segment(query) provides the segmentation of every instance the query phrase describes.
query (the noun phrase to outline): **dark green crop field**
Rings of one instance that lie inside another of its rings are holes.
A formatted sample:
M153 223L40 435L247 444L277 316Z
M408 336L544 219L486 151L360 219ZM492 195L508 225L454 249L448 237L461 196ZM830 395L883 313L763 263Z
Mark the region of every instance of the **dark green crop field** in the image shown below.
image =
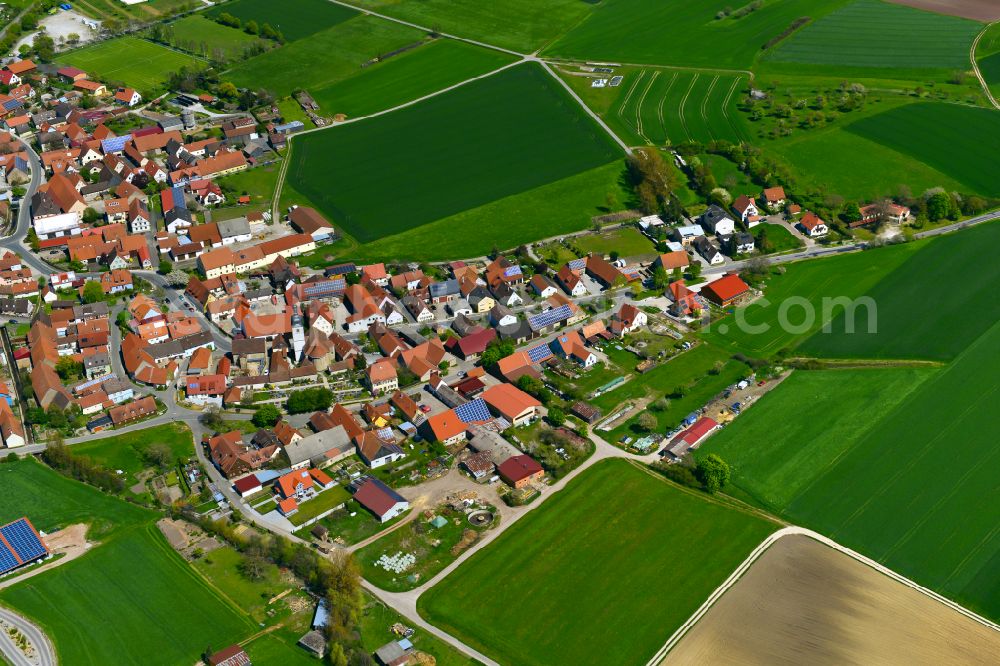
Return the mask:
M843 312L833 321L830 333L818 333L800 346L799 350L805 354L837 358L876 358L949 360L962 352L1000 319L1000 300L995 293L1000 279L1000 262L996 261L994 249L1000 241L1000 223L990 223L939 238L925 245L866 293L877 308L877 329L870 333L866 333L868 316L863 307L856 309L850 318ZM851 324L855 333L848 333Z
M288 177L294 188L363 243L404 231L489 202L550 183L613 161L621 154L617 146L540 67L532 64L516 67L390 114L303 136L295 140ZM483 229L455 229L451 233L482 235Z
M481 48L453 40L440 39L359 71L348 79L309 91L327 114L346 114L349 118L378 112L441 90L472 77L484 74L512 62L514 57L498 51Z
M903 106L862 119L847 126L848 130L901 152L942 172L963 184L971 191L988 196L1000 196L1000 181L997 177L997 156L1000 152L1000 113L993 110L943 103L926 102Z
M281 32L290 43L360 15L357 11L323 0L283 0L279 3L269 2L265 0L235 0L210 9L206 13L211 16L227 13L239 19L244 23L254 19L260 26L267 22Z
M969 63L969 47L982 25L974 21L928 12L875 0L858 0L807 26L780 44L767 58L773 61L842 67L871 67L889 69L949 68L966 69Z
M681 489L621 459L600 462L566 487L420 597L418 605L423 616L503 663L530 665L584 663L621 664L643 664L732 571L777 525L693 491Z
M743 69L751 66L767 42L781 33L800 17L807 16L817 19L846 4L847 0L783 0L779 2L765 2L762 7L741 17L715 18L728 5L714 0L686 0L682 2L666 2L662 0L605 0L596 6L589 16L546 50L546 55L567 57L583 60L596 60L716 68ZM730 3L734 9L748 3Z

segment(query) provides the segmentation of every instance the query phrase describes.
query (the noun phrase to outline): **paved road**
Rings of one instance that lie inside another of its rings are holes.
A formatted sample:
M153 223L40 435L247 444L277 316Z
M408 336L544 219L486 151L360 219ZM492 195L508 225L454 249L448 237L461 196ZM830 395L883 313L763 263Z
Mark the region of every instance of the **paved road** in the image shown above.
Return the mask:
M38 272L47 275L57 270L34 255L30 248L24 245L23 240L31 226L30 200L42 183L43 171L41 160L33 148L25 140L19 139L28 154L31 171L31 178L19 208L16 227L11 235L0 239L0 247L16 252L22 257L25 263Z
M53 666L57 663L54 648L44 634L37 626L8 608L0 607L0 620L16 627L31 643L37 651L37 657L29 660L14 643L5 631L0 633L0 651L13 666Z

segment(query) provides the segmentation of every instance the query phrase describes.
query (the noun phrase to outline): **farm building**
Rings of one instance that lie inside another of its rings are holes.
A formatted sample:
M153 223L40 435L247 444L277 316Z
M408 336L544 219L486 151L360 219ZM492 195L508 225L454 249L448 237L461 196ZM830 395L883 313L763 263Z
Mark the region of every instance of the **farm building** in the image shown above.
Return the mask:
M539 481L544 475L544 471L540 464L528 455L521 455L513 456L505 461L497 468L499 474L503 481L515 489L519 489L528 485L533 481Z
M4 574L44 558L49 555L49 550L27 517L23 517L0 528L0 574Z
M750 290L749 286L735 274L730 274L705 286L701 290L701 294L706 298L717 305L724 307L734 304L746 297Z
M367 477L357 488L354 497L362 506L373 514L380 522L384 523L389 521L406 511L409 507L408 501L396 492L377 479Z

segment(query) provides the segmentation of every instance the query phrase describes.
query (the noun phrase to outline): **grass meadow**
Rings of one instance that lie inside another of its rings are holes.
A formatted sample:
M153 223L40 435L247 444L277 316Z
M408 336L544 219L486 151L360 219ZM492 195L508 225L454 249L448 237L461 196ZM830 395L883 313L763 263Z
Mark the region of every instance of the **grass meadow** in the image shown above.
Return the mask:
M766 43L790 26L798 17L807 16L817 19L846 4L848 0L787 0L771 3L740 18L716 18L717 13L727 5L711 0L690 0L680 3L657 0L620 0L598 4L587 18L545 50L545 54L589 61L595 60L715 68L746 69L754 63ZM733 3L736 8L745 3Z
M0 592L0 601L35 619L53 641L62 661L78 664L140 663L168 665L193 662L206 645L227 645L245 638L256 630L256 625L207 586L170 547L150 520L127 530L80 558Z
M138 89L142 92L158 89L165 82L169 75L183 67L200 68L206 65L205 61L158 44L131 36L124 36L57 55L58 62L77 67L85 71L93 78L109 84L121 83Z
M183 49L196 52L209 58L219 51L229 59L240 58L248 47L261 40L245 32L216 22L203 14L191 14L166 25L173 30L171 43Z
M514 58L501 52L477 47L450 39L439 39L360 71L345 80L310 92L327 114L344 114L349 117L364 116L414 100L473 77L481 75L513 62Z
M163 425L79 444L72 446L73 454L88 458L104 468L124 471L127 477L126 485L135 484L135 475L149 467L144 457L146 450L153 444L164 444L170 449L172 460L187 460L194 455L194 443L191 431L184 423L171 423Z
M391 114L303 136L294 141L288 178L297 190L358 241L367 242L398 233L610 163L619 156L619 148L540 67L532 64L516 67ZM465 236L467 230L451 230Z
M704 338L715 345L732 353L739 352L758 357L769 357L784 349L790 350L820 330L826 320L834 321L843 308L828 308L827 317L823 317L823 298L855 298L865 295L878 283L920 250L926 244L917 242L815 260L787 264L785 274L771 276L765 289L765 299L733 310L702 333ZM814 321L808 322L802 306L785 305L793 297L807 300L815 314ZM787 330L778 324L781 311L786 313L788 321L795 326ZM764 325L766 330L750 332ZM742 319L748 326L739 325Z
M994 197L1000 196L1000 182L996 177L996 156L1000 150L1000 115L995 110L942 103L924 102L900 107L856 121L847 126L847 130L898 151L913 160L923 163L948 175L964 185L964 190Z
M696 458L715 453L731 464L734 485L742 492L732 494L748 496L754 503L779 513L863 438L879 415L891 413L914 391L938 370L931 368L902 367L898 368L843 369L794 372L755 406L711 438L697 451Z
M975 36L982 28L981 24L970 20L923 11L878 0L857 0L806 26L784 41L766 57L771 61L842 67L868 67L886 69L926 69L943 68L961 70L968 69L969 49Z
M846 333L850 323L856 331L867 330L867 313L858 308L849 322L843 311L833 322L831 334L818 333L798 347L804 354L838 358L871 358L948 360L958 355L1000 319L1000 300L995 295L996 286L1000 280L1000 263L995 260L993 249L1000 241L1000 223L988 223L959 233L946 235L924 244L903 263L865 292L877 304L878 320L877 332L872 334Z
M423 40L426 35L419 30L373 17L361 15L319 31L258 56L241 62L222 74L222 78L239 86L257 90L263 88L274 92L280 97L290 95L295 89L304 89L312 93L364 72L362 65L386 53ZM331 115L336 111L321 106L320 114Z
M705 142L716 140L740 141L748 136L745 118L734 107L747 83L747 76L719 73L646 67L615 69L615 75L625 76L622 85L615 87L591 88L591 78L569 75L563 77L585 101L596 112L621 136L632 145L681 143L691 140Z
M421 615L503 663L540 664L592 663L596 654L604 664L643 664L776 525L693 491L681 489L623 460L608 460L595 465L546 502L545 509L532 512L419 598Z
M592 3L578 0L509 0L485 3L480 0L347 0L353 5L461 37L468 38L524 53L529 53L540 49L590 14Z
M236 0L213 7L205 12L210 16L216 16L222 13L227 13L238 18L244 23L253 19L260 25L268 23L281 32L287 41L292 42L312 35L320 31L358 16L359 13L343 6L322 0L282 0L279 11L275 3L264 0Z

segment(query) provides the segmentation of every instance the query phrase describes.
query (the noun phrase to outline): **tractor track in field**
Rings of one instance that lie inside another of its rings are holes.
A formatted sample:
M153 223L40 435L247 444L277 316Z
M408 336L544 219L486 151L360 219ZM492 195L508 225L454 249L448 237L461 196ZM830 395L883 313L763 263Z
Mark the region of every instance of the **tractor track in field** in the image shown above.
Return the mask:
M723 103L722 108L723 114L738 140L742 141L746 140L743 134L736 125L729 112L729 106L733 96L740 82L741 77L736 77Z
M694 87L700 76L697 72L692 78L688 88L685 94L680 101L678 107L679 118L683 129L686 135L688 140L692 139L691 133L686 122L685 113L684 109Z
M701 114L709 134L712 140L716 139L715 133L712 129L712 125L707 114L708 108L708 102L714 89L718 82L720 77L717 74L713 79L702 99L700 108Z
M651 77L642 95L639 99L636 106L636 127L638 135L648 143L651 143L649 139L643 131L643 124L641 112L642 108L649 93L655 82L659 76L660 72L656 70Z
M640 70L640 71L630 87L616 114L622 122L629 124L624 114L626 108L635 90L642 81L645 75L645 70Z
M663 110L664 104L669 96L672 89L678 77L678 72L675 71L664 93L659 102L657 109L658 118L664 138L664 143L669 143L670 141L665 120L664 119Z
M991 27L1000 21L993 21L985 26L977 35L970 48L970 59L973 71L979 82L987 99L994 108L1000 110L1000 103L993 95L978 65L976 57L976 51L982 38Z

